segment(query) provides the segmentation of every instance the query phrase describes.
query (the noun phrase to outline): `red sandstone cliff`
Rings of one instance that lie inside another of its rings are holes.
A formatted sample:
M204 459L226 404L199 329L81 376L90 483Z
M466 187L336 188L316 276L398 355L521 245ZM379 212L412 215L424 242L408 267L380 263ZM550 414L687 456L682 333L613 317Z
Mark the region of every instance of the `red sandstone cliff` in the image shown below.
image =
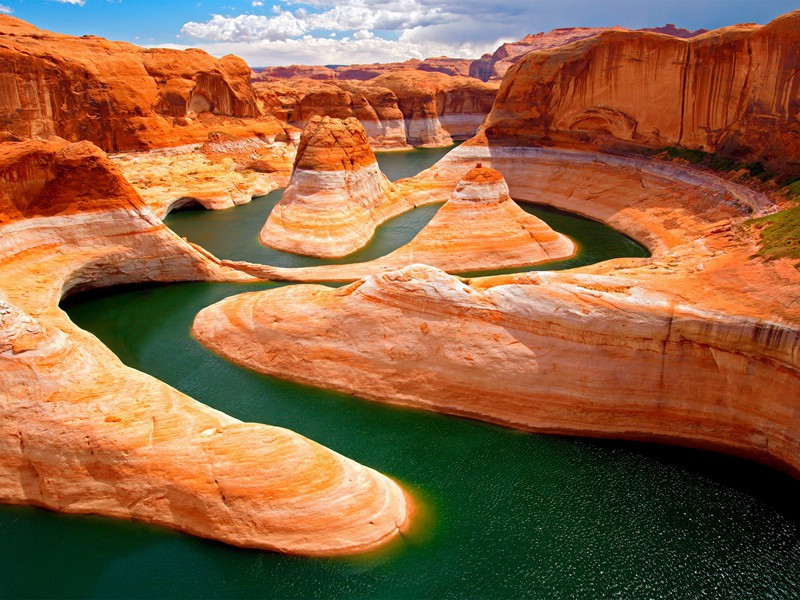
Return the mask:
M455 77L436 72L409 69L398 71L392 71L368 81L329 81L295 80L288 82L256 82L254 86L264 111L295 126L302 127L314 116L328 116L338 118L356 117L362 122L374 147L384 149L401 148L407 145L448 145L455 139L465 139L474 134L491 108L497 89L496 85L465 77Z
M509 68L529 52L561 46L597 35L603 32L622 29L618 27L591 28L587 27L575 27L571 28L562 28L527 36L516 42L502 44L494 53L484 55L480 58L472 62L469 68L469 76L478 78L484 81L495 80L501 80ZM692 31L676 27L673 23L666 26L639 30L663 34L681 38L690 38L707 32L703 29Z
M497 141L504 139L514 143L591 143L606 148L624 146L660 147L674 144L749 160L760 160L773 168L800 172L800 10L781 17L765 26L743 25L716 30L688 40L646 32L608 31L574 43L525 55L507 74L483 131L488 139Z
M261 115L251 86L249 69L241 58L230 56L217 60L201 50L144 49L131 44L110 41L94 36L75 37L48 32L9 16L0 15L0 128L24 137L56 135L72 141L89 140L108 151L151 148L204 141L210 131L221 128L245 129ZM258 118L258 135L276 137L284 135L284 128L274 118Z

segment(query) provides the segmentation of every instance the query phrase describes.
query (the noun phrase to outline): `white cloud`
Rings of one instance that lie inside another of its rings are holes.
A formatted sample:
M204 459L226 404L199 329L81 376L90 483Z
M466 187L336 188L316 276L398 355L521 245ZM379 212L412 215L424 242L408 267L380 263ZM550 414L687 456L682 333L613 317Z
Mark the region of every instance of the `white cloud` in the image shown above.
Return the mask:
M80 6L84 6L85 4L85 0L51 0L61 3L75 5Z
M277 6L273 7L274 16L244 14L235 16L214 15L206 22L187 22L182 29L182 33L196 38L213 41L240 42L267 40L286 40L319 30L347 31L362 30L386 30L403 31L416 27L424 27L451 22L457 17L437 6L424 5L420 0L391 0L380 2L373 0L345 0L332 7L328 1L313 0L307 3L317 8L329 8L321 12L311 12L302 7L293 11L283 10Z
M262 7L264 4L264 2L260 0L253 0L251 4L252 4L253 7Z
M192 47L198 47L217 57L229 54L240 56L252 67L298 64L318 65L333 64L347 64L403 61L413 57L421 59L433 56L442 56L473 58L494 50L498 45L497 41L485 43L465 43L413 42L402 40L388 40L371 34L368 38L358 32L352 36L339 39L328 37L314 37L309 35L299 38L280 40L264 40L252 42L225 42L203 43ZM169 44L163 47L182 49L189 47L185 45Z
M13 10L9 7L5 5L0 4L0 14L9 14L13 13Z

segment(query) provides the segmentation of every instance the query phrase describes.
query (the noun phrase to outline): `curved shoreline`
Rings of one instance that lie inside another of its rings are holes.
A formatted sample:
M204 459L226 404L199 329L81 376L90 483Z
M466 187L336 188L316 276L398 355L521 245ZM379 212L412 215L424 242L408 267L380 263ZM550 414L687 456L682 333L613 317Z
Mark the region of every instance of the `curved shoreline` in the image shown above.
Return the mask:
M714 176L655 161L558 150L461 146L429 170L400 184L419 188L426 201L440 200L462 173L464 165L478 160L504 173L513 194L593 217L648 243L654 254L650 259L614 260L570 271L472 278L465 287L458 279L424 268L371 275L342 290L303 286L231 297L200 312L195 323L194 334L212 349L241 364L260 371L369 398L514 424L527 429L603 437L667 441L743 454L800 475L800 422L792 416L800 391L800 313L792 308L800 277L787 261L766 262L756 257L754 243L737 229L745 219L775 209L767 197ZM527 337L530 357L504 376L503 344L487 341L510 330ZM594 405L592 387L640 396L640 404ZM362 322L362 328L384 331L382 341L362 340L330 326L334 323ZM440 353L467 344L475 347L468 362L444 362ZM567 373L584 373L588 386L569 391ZM522 379L530 389L547 390L535 406L517 384ZM402 358L408 349L436 348L423 359ZM591 353L617 347L617 358L591 358ZM611 322L622 329L605 333L594 350L591 342ZM245 326L234 316L246 305L251 325ZM472 370L482 375L463 389L464 375ZM442 328L436 335L424 315L434 315ZM545 362L540 372L527 366L531 359ZM348 273L355 279L365 274L350 264ZM683 381L696 381L695 388L682 389ZM642 352L652 353L654 361L643 361ZM304 356L302 374L294 358ZM487 384L499 377L499 390ZM299 278L311 270L295 269ZM402 390L390 383L402 379ZM565 420L560 411L576 415ZM452 297L449 289L464 289Z
M407 497L395 481L288 430L258 423L244 423L202 404L154 378L126 366L94 336L76 326L57 304L69 291L144 281L253 281L253 277L226 267L206 252L177 237L156 217L100 150L88 143L35 142L4 143L0 160L0 180L4 183L0 216L0 373L0 503L37 505L68 513L91 513L150 522L235 545L302 555L348 554L374 548L399 535L409 520ZM66 162L70 177L57 177ZM80 183L90 178L94 186L87 189ZM21 205L26 212L19 216L13 210Z

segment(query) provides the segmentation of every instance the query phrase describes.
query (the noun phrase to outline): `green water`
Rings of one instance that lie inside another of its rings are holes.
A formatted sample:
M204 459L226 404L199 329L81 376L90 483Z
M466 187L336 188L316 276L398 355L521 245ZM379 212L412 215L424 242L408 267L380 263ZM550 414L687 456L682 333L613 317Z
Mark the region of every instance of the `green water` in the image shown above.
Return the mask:
M270 212L281 199L283 191L277 190L266 196L256 198L251 202L236 209L210 212L202 209L174 211L164 220L176 233L202 246L220 258L286 267L295 267L362 262L379 258L408 243L433 217L442 203L424 206L393 218L377 228L374 236L365 247L347 256L333 259L323 259L292 254L265 247L258 241L258 235ZM627 256L639 257L647 256L646 250L634 241L618 232L595 222L550 208L523 203L523 209L548 222L553 228L577 241L586 240L572 259L539 265L535 269L562 269L595 263L612 257ZM417 149L407 152L381 153L377 155L382 170L392 180L415 174L437 162L450 149ZM483 272L480 274L497 274L532 270L527 267Z
M93 516L67 516L28 507L0 507L0 594L4 597L133 597L506 598L800 598L800 483L764 467L710 453L644 445L527 434L469 420L384 405L282 381L241 369L208 352L188 334L198 310L231 294L279 285L189 283L108 291L69 300L65 306L74 322L98 336L127 364L158 377L199 400L243 420L285 426L401 481L423 503L424 516L415 531L390 551L357 558L311 559L234 548L156 527ZM643 254L640 247L602 225L557 212L537 212L557 228L566 227L585 249L578 261ZM227 231L251 231L239 238L244 245L264 221L262 217L250 230L252 216L242 207L218 213L205 213L209 238L225 238ZM397 236L388 223L382 236ZM395 226L414 228L400 217ZM221 229L221 216L233 221Z

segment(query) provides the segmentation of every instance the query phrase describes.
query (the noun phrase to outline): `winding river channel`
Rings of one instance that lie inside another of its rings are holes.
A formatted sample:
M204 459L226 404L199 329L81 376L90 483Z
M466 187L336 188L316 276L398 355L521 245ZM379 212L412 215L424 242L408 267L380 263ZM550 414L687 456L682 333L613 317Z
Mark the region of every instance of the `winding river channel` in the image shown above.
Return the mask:
M72 298L63 305L75 323L95 334L125 362L238 419L284 426L399 480L422 506L412 531L386 550L355 558L311 559L235 548L158 527L92 516L69 516L29 507L0 507L0 597L134 597L507 598L800 598L800 483L760 465L710 453L649 445L529 434L465 419L390 406L279 380L242 369L209 352L189 335L192 320L200 309L231 294L273 287L280 284L185 283L111 290ZM286 266L320 264L324 261L285 254L260 246L256 235L281 193L276 192L244 206L222 212L178 211L165 220L179 234L225 258ZM582 251L569 261L540 265L540 269L566 268L622 256L646 256L646 251L632 240L599 223L542 207L524 207L578 242ZM419 208L383 224L368 247L342 261L353 262L376 258L408 242L437 211L437 205ZM439 149L380 155L381 166L392 179L414 174L444 155Z

